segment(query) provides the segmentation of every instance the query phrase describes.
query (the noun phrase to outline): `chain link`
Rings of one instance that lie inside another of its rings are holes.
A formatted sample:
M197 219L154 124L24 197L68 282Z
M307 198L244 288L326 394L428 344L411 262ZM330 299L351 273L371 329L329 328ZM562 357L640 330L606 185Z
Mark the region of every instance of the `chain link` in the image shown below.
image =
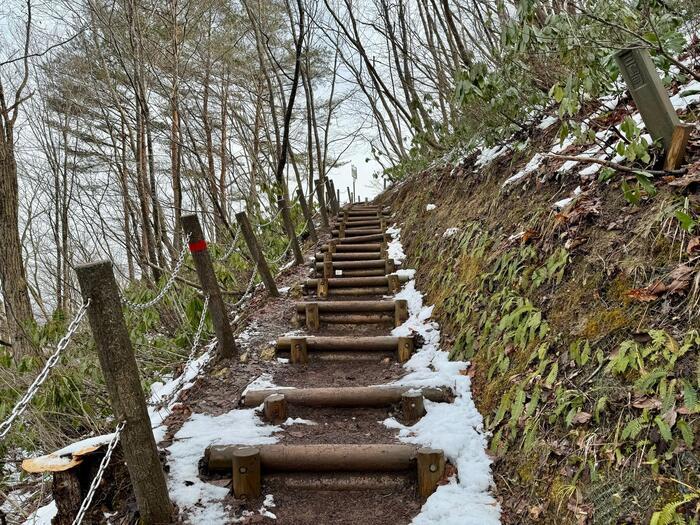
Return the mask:
M206 295L203 305L198 327L193 338L193 343L187 360L184 366L182 373L175 382L172 390L165 400L162 399L157 402L152 401L148 404L152 406L159 404L163 404L167 407L177 393L180 386L184 379L185 374L190 365L194 361L204 327L210 297Z
M138 304L130 301L125 297L123 293L121 295L122 302L128 307L134 310L144 310L156 304L162 300L173 285L183 266L188 247L190 237L188 234L184 241L183 246L175 266L168 280L163 288L155 298L145 303Z
M98 470L91 483L88 493L82 503L78 513L72 523L72 525L80 525L86 514L88 509L90 506L95 493L101 481L105 471L110 461L113 452L120 438L121 433L125 426L126 422L122 421L117 427L108 446L106 453L101 462Z
M55 352L51 355L43 369L20 400L13 409L10 415L0 426L0 439L3 439L9 431L13 423L25 410L40 387L46 380L50 372L58 363L60 355L68 345L72 337L75 333L86 312L90 303L89 298L82 306L70 324L65 335L59 342Z

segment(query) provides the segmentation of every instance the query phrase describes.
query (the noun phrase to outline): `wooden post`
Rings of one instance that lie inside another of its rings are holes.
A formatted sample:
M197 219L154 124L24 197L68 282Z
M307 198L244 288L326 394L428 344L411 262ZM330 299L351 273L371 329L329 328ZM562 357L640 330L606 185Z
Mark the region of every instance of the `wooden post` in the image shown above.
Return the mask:
M324 261L323 266L323 278L328 279L334 276L333 264L332 261Z
M324 263L329 262L333 263L333 253L329 251L323 253L323 261Z
M264 415L266 420L276 425L283 423L287 418L287 402L284 394L271 394L264 399Z
M314 182L316 190L319 203L319 210L321 217L321 227L324 229L329 229L329 224L328 213L326 201L324 193L324 185L321 179L316 179Z
M138 369L123 314L119 290L114 276L112 263L107 260L76 266L76 272L84 301L90 300L88 316L105 382L116 422L126 421L121 437L121 443L142 522L149 525L171 522L173 508L169 498L165 477L159 457L147 409Z
M339 226L339 231L338 229L339 234L338 237L340 238L344 238L345 236L345 223L341 223Z
M322 279L318 279L317 286L317 294L319 298L327 298L329 293L329 283L327 277Z
M348 202L351 203L355 202L354 201L354 200L351 193L350 187L347 187Z
M422 392L418 390L413 390L403 393L401 402L402 406L402 410L403 422L408 425L412 425L425 415L424 400Z
M307 341L305 337L290 337L291 345L290 360L292 364L307 364L309 360L308 357L308 350Z
M261 468L260 449L253 447L236 447L233 452L232 468L233 474L233 490L235 498L243 498L254 499L259 497L261 493Z
M295 229L290 210L286 200L282 195L278 195L277 200L278 207L281 211L283 218L283 226L286 231L293 253L295 262L298 265L303 264L304 260L295 230Z
M395 264L393 259L386 259L385 264L385 273L388 275L393 274L396 270Z
M424 500L434 493L437 488L439 482L443 477L445 469L445 461L444 452L440 450L428 448L420 448L417 453L418 488L420 497Z
M273 276L257 241L257 239L245 212L236 213L236 219L241 229L245 241L258 272L269 294L274 297L278 297L279 293Z
M221 357L228 358L233 357L236 352L236 344L215 273L211 259L197 214L182 215L181 221L183 230L189 237L189 247L200 283L205 294L209 296L208 308L215 330L218 342L218 352Z
M388 251L387 244L384 242L383 241L380 245L380 254L382 258L388 258Z
M401 326L404 322L408 320L409 315L408 310L407 300L401 299L395 301L395 327Z
M336 214L340 207L340 191L338 188L336 191L335 189L336 198L335 202L336 210Z
M411 358L414 351L414 339L411 337L399 337L397 345L397 358L398 362L403 363L407 362Z
M305 308L306 326L309 331L318 331L320 328L320 322L319 307L318 303L306 303Z
M664 166L664 170L669 171L673 171L680 168L685 158L687 144L692 130L694 126L687 124L681 124L676 126L675 125L671 140L671 144L667 152Z
M313 242L316 243L318 242L318 238L315 226L313 222L313 217L303 192L301 188L297 188L297 193L302 212L306 221L306 228Z
M336 242L332 240L328 242L328 248L327 252L331 254L335 253L336 252L337 242Z
M395 294L399 292L401 288L401 283L398 275L394 273L387 275L388 290L390 294Z

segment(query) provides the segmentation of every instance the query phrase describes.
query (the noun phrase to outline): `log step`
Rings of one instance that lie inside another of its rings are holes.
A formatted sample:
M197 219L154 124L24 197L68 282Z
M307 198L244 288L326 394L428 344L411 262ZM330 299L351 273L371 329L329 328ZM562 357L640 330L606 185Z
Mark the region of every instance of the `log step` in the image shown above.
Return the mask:
M274 395L283 395L286 401L290 405L310 407L363 408L385 407L400 403L404 394L415 389L404 386L371 386L367 387L310 388L284 388L255 390L247 391L240 403L246 407L256 407L262 405L267 397ZM435 402L446 402L450 400L451 392L446 388L424 388L419 391L425 399Z
M391 352L397 351L399 344L401 338L392 336L359 337L345 336L311 336L306 338L307 347L309 351L344 351L349 352L368 351ZM279 351L289 351L291 347L292 337L281 337L277 339L276 348Z
M404 472L416 471L418 481L418 493L423 500L430 496L437 488L445 472L446 463L443 451L403 444L316 444L312 445L262 445L258 446L232 445L218 445L207 447L204 456L204 464L209 472L232 472L232 487L235 498L259 498L262 489L261 474L280 473L341 473L362 472L369 473Z
M380 235L385 233L385 230L378 228L349 228L345 227L343 231L343 238L350 238L366 236L375 235ZM333 237L340 237L341 231L340 229L333 229L332 232Z
M333 301L311 302L300 302L295 304L296 313L304 314L308 305L317 305L319 313L379 313L383 312L390 313L394 313L396 301L389 300L383 301Z
M360 262L369 261L379 261L384 259L380 251L375 252L337 253L332 254L332 258L333 262L348 261L356 261ZM318 253L314 255L317 262L322 262L324 259L324 253Z
M375 243L345 244L339 244L335 243L334 249L335 253L347 253L351 252L356 253L366 253L370 252L379 254L382 250L382 242L377 242ZM324 244L320 247L322 252L327 252L329 248L329 244Z
M329 289L334 288L347 288L370 287L378 287L385 288L389 286L390 276L380 276L376 277L333 278L327 279ZM304 280L304 288L312 290L316 290L320 279L314 278ZM408 277L403 275L396 275L400 283L409 281Z

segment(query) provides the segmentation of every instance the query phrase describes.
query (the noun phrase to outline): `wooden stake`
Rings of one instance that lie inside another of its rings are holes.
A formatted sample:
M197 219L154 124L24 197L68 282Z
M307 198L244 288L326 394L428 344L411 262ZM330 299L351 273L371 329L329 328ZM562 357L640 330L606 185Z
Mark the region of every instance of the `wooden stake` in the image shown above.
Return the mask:
M266 420L276 425L286 421L287 417L287 402L284 394L271 394L264 399L264 415Z
M386 259L385 266L385 271L387 275L393 274L396 270L395 264L393 259Z
M253 447L235 447L232 453L233 487L234 497L241 498L254 499L259 497L261 493L261 462L260 449Z
M397 361L401 363L405 363L411 358L414 351L414 341L413 337L399 337L397 345Z
M425 415L424 400L422 393L417 390L411 390L402 394L402 414L404 423L408 425L412 425Z
M245 212L236 213L236 219L239 224L247 246L258 272L269 294L274 297L278 297L279 293L273 276L260 248L256 237Z
M408 307L407 300L400 299L395 301L395 327L401 326L404 322L408 320Z
M189 235L189 247L196 269L199 280L203 290L209 297L208 309L214 326L218 342L219 357L229 358L234 356L236 352L236 344L223 300L207 246L197 215L196 214L182 215L181 221L183 230Z
M334 275L334 270L332 261L327 261L323 263L322 274L323 272L323 278L326 279L332 278Z
M116 422L126 421L121 436L121 443L142 522L149 525L171 522L173 508L169 498L166 482L152 430L135 356L123 315L119 289L114 276L112 263L107 260L78 266L75 268L84 301L90 301L88 316L106 386Z
M343 238L345 237L345 224L343 223L339 224L338 237L342 239Z
M318 303L306 303L305 308L306 326L309 331L318 331L320 327L319 307Z
M394 294L400 292L401 288L401 284L400 279L398 275L394 273L387 275L387 279L388 289L389 293Z
M313 216L308 206L307 201L301 188L297 188L297 194L302 212L304 216L306 223L306 228L312 241L315 243L318 242L318 238L315 226L313 222Z
M424 500L434 493L438 486L438 482L442 479L445 469L445 461L444 452L440 450L428 448L420 448L417 453L418 488L420 497Z
M330 254L336 253L337 243L334 241L329 241L328 246L328 250L327 248L328 253L332 253Z
M292 337L291 340L291 354L290 360L292 364L308 364L309 359L308 356L308 350L306 338L302 337Z
M680 168L685 158L687 145L691 132L694 127L693 125L685 124L680 124L674 128L671 140L671 144L667 152L664 166L664 170L669 171L674 171Z
M317 294L319 298L327 298L329 291L329 282L327 278L318 279L317 286Z

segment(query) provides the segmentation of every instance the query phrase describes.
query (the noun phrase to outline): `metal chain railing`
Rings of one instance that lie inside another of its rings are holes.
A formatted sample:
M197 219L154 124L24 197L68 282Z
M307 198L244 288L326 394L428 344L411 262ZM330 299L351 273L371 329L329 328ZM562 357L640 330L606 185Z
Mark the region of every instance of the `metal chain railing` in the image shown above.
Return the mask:
M255 287L255 282L257 275L257 265L256 265L252 274L251 278L245 291L240 299L233 306L233 310L237 310L240 306L246 302L249 297L249 295Z
M236 242L238 238L238 234L240 226L237 222L232 233L231 244L225 253L221 256L214 259L217 262L221 262L226 260L232 255L236 248Z
M164 399L162 399L157 402L151 401L149 405L154 406L159 404L163 404L166 406L171 402L173 397L176 395L181 384L184 379L185 374L190 365L194 361L204 327L210 297L206 296L203 304L202 311L197 329L193 338L193 342L186 362L183 368L183 372L175 382L171 393Z
M70 324L65 335L59 342L55 351L50 357L41 372L35 379L27 391L13 409L9 417L0 424L0 439L3 439L8 433L14 421L24 412L42 384L45 382L50 372L58 363L61 354L68 345L72 337L78 329L80 323L84 317L90 304L89 298L82 306Z
M135 303L128 300L122 292L121 296L122 302L128 307L134 310L143 310L155 305L163 299L175 282L183 266L186 254L189 248L188 244L190 237L189 235L185 238L182 249L175 266L168 280L165 285L155 298L145 303Z
M80 525L86 514L89 508L106 469L109 464L112 454L120 438L121 433L125 426L126 422L122 421L117 427L113 436L109 444L106 452L100 464L98 471L92 481L88 492L82 503L78 513L72 523L72 525Z

